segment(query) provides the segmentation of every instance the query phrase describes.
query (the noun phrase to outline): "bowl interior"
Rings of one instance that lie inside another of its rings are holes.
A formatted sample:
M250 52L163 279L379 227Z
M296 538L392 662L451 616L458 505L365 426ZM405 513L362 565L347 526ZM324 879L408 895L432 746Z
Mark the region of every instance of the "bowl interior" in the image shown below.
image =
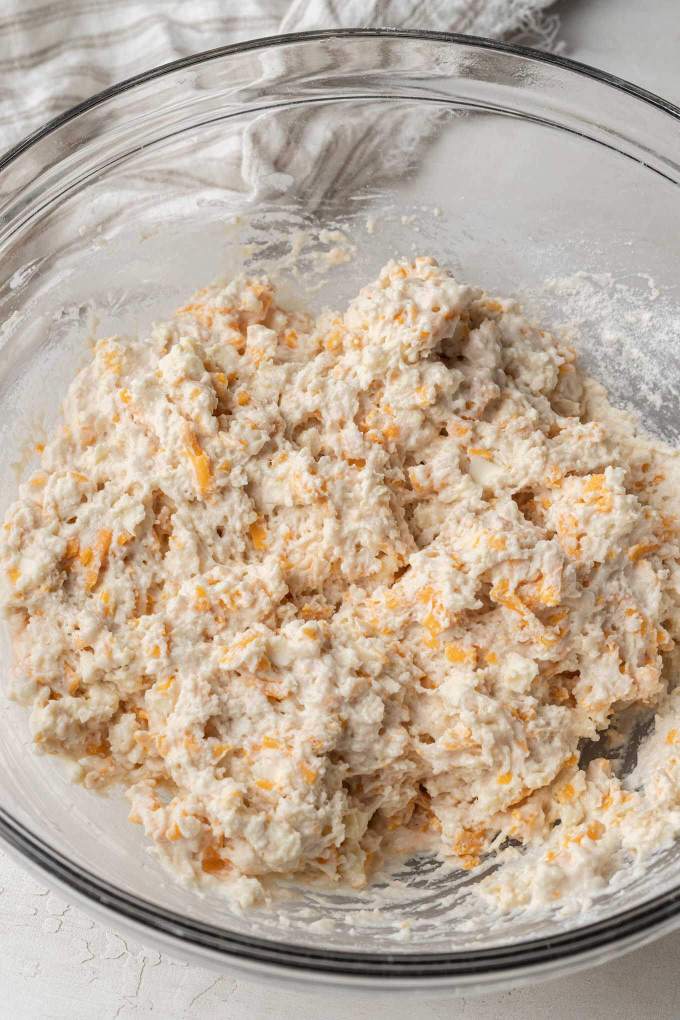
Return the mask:
M10 503L35 441L55 424L65 387L88 355L90 338L117 332L142 335L152 321L169 315L196 287L241 270L273 274L290 302L340 306L395 255L433 254L463 279L502 295L517 295L549 324L577 326L575 341L589 370L608 386L615 402L637 410L646 428L675 443L680 436L678 259L680 255L677 125L670 114L602 82L525 55L442 39L368 35L311 39L224 53L123 90L40 138L4 169L0 215L0 511ZM2 696L0 756L0 806L45 845L120 890L207 926L304 946L384 954L420 954L485 948L555 935L637 905L673 887L680 878L680 850L670 850L641 876L625 878L597 898L586 917L498 918L482 912L471 891L477 878L427 860L404 862L394 883L358 893L299 890L274 909L241 916L221 898L176 886L147 852L138 829L126 823L126 802L117 793L103 799L70 784L64 764L32 753L24 711ZM9 672L10 649L3 633L3 673Z

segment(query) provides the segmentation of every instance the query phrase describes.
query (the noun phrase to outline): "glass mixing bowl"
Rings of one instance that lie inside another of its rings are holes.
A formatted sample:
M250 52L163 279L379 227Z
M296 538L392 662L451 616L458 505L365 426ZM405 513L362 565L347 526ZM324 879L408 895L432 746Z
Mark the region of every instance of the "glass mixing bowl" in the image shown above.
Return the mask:
M367 31L286 36L220 49L149 72L103 93L50 123L0 159L0 511L14 498L17 471L30 459L31 444L54 422L65 387L83 361L91 334L143 331L153 319L167 314L198 286L242 267L271 269L292 295L307 287L317 305L342 302L394 254L432 253L466 279L503 294L538 294L547 278L590 280L591 292L581 314L583 358L620 403L635 405L647 427L674 441L680 434L678 339L672 327L680 250L680 110L620 80L556 57L461 36ZM119 928L133 927L144 941L205 964L307 983L414 990L493 988L598 962L676 926L680 917L680 847L657 857L641 877L625 879L597 898L585 918L492 918L465 899L476 876L443 869L433 860L409 861L400 869L401 895L300 891L274 909L238 914L225 901L178 886L162 871L127 818L123 797L102 798L70 784L64 764L32 753L24 711L5 698L0 721L0 835L22 860ZM555 287L542 311L558 321L566 288ZM650 300L649 315L627 315L625 304ZM5 634L3 663L11 661Z

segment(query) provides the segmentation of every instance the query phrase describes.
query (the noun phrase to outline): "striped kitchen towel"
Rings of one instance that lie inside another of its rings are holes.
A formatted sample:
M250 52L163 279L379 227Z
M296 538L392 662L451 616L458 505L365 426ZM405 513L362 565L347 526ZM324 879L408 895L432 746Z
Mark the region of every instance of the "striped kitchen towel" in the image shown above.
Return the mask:
M6 0L0 7L0 150L5 149L72 105L116 82L154 66L204 50L252 38L284 32L351 27L393 27L461 32L507 39L554 50L558 29L558 16L546 12L554 0L240 0L239 4L216 0L80 0Z

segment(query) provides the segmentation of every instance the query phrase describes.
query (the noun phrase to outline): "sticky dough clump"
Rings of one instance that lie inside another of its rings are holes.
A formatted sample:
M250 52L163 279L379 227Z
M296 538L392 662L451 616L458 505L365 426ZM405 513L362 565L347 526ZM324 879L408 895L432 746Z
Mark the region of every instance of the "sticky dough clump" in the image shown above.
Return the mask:
M341 313L306 316L279 308L266 278L241 278L200 291L145 340L102 339L65 397L62 426L6 516L1 545L21 693L31 707L31 730L39 748L78 760L86 785L125 784L132 810L165 861L179 876L226 884L247 902L274 876L323 877L362 886L388 849L429 846L469 868L509 838L533 846L535 882L516 865L512 881L487 880L486 892L507 907L563 896L575 871L606 877L627 846L626 815L647 825L642 792L626 791L604 758L579 769L579 750L627 706L663 703L677 624L678 531L663 494L664 474L651 451L632 446L589 411L589 390L570 350L523 317L517 307L460 284L430 257L390 263ZM662 724L656 744L673 751L669 725ZM673 783L656 800L675 796Z

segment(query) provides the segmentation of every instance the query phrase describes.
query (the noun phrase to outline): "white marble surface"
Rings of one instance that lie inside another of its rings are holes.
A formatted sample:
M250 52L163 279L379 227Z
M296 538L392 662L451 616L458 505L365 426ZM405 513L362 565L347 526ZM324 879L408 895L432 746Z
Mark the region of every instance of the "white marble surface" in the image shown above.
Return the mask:
M247 983L176 962L102 927L46 889L5 857L0 855L0 986L3 998L0 1015L11 1020L104 1020L157 1017L169 1020L217 1018L259 1020L339 1020L350 1016L364 1020L389 1012L391 1020L442 1020L453 1017L487 1020L550 1017L554 1020L575 1020L590 1016L603 1020L676 1020L680 1012L676 999L680 933L602 967L536 987L480 998L425 1000L384 1000L310 996ZM603 67L680 103L680 3L676 0L564 0L558 5L563 21L563 35L569 56Z

